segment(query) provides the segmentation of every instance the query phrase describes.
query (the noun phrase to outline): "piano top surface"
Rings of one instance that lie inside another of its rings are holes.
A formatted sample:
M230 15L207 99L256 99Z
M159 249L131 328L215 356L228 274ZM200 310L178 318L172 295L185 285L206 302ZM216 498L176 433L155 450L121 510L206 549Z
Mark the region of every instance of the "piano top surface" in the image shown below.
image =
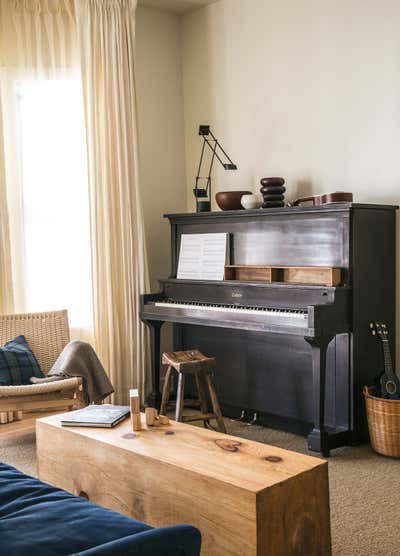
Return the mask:
M222 211L223 210L195 213L197 212L175 213L164 214L165 217L171 220L178 218L194 218L221 217L269 216L281 214L288 214L317 213L321 212L325 213L334 212L349 212L355 209L363 209L382 210L395 211L399 209L398 205L375 204L361 203L332 203L318 206L312 206L280 207L265 209L240 210Z

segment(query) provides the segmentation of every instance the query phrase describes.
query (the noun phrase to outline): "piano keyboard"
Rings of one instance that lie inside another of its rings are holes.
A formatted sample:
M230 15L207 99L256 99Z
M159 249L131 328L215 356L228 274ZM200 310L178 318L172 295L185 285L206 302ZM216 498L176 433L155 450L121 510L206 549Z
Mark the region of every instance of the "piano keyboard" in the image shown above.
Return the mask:
M242 306L238 306L215 304L181 302L177 301L169 300L165 302L155 302L155 306L160 307L168 307L176 309L189 309L205 311L220 312L228 314L235 313L241 315L247 314L252 315L262 315L276 317L285 317L307 320L308 316L307 311L283 309L281 308L277 309L261 307Z

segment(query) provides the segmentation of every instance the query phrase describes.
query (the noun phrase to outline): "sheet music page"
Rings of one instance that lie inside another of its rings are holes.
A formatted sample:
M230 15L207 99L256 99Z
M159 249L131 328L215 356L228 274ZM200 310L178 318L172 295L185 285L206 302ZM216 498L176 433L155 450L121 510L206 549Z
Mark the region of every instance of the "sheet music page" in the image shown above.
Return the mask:
M178 279L201 280L224 280L224 267L227 260L228 234L224 233L206 233L204 234L183 234L181 237L181 242L177 276Z

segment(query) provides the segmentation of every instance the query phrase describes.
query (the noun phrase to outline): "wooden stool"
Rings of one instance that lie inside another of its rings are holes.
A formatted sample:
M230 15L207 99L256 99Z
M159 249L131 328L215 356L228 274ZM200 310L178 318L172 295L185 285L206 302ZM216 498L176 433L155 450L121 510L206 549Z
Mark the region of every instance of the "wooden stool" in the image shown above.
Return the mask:
M160 414L165 414L166 408L169 401L171 373L173 368L178 372L178 378L177 395L175 413L175 421L186 422L199 420L203 420L205 428L211 419L216 419L219 431L226 433L224 422L215 389L212 374L212 369L216 364L215 358L207 357L202 354L199 350L192 350L190 351L182 351L163 353L162 358L162 363L168 366L165 379L160 410ZM187 416L182 415L184 403L184 392L185 378L186 374L190 374L194 375L200 405L201 413ZM208 412L207 402L203 383L203 379L205 379L208 389L213 410L213 413Z

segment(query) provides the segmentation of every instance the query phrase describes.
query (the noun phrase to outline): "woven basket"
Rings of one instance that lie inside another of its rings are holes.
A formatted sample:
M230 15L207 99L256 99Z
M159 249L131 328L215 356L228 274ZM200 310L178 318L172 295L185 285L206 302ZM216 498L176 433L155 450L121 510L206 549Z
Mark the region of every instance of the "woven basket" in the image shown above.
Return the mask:
M387 456L396 457L400 458L400 400L388 400L374 396L375 388L364 386L364 395L366 407L369 431L372 448L378 453Z

